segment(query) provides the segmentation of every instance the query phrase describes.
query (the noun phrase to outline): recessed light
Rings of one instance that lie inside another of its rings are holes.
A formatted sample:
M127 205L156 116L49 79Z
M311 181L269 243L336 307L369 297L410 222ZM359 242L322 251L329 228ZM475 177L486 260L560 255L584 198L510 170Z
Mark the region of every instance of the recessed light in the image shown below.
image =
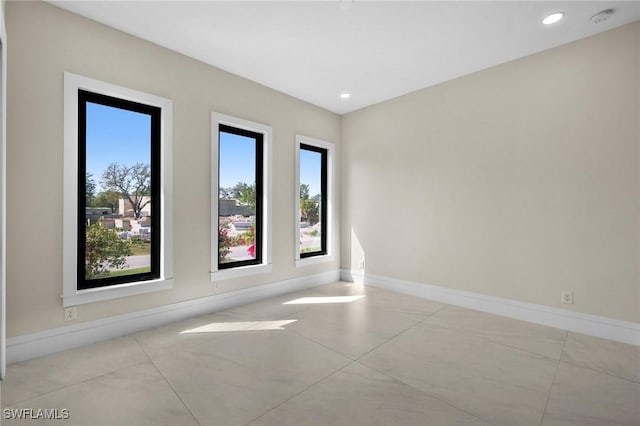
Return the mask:
M551 25L558 22L559 21L564 18L564 12L554 12L554 13L547 15L541 22L545 25Z
M339 93L341 94L339 95L341 99L349 99L351 96L351 94L347 92L341 92L343 93Z

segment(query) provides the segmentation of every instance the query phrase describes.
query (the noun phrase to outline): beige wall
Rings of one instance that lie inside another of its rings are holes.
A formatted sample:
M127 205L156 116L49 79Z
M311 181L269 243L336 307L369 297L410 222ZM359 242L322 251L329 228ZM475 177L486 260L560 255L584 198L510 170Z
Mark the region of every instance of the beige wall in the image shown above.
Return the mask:
M63 98L63 72L67 71L172 99L174 103L174 268L175 284L172 290L87 305L78 306L78 321L86 321L214 294L336 269L340 261L296 269L294 265L294 146L296 133L335 142L339 153L340 117L319 108L73 14L41 2L10 2L6 9L8 34L11 41L8 63L8 209L7 324L9 337L47 329L63 325L62 290ZM274 133L273 171L274 175L273 273L222 282L218 288L209 280L210 222L210 115L212 110L272 126Z
M342 121L343 159L343 267L358 270L364 257L367 273L475 292L640 323L639 237L640 233L640 96L640 22L502 65L346 115ZM575 305L560 305L560 290L574 290Z
M342 267L358 269L363 259L370 273L640 322L640 22L484 71L346 115L342 119L342 147L340 143L341 117L290 97L86 19L40 2L10 2L6 7L9 40L7 182L7 324L9 337L62 326L62 245L63 71L67 71L166 97L174 101L175 286L172 290L78 307L79 322L335 269L339 262L294 268L293 158L295 133L336 142L343 175L338 177L338 188L342 188ZM209 279L209 196L210 114L214 110L274 127L274 273L218 283L218 289ZM560 290L574 290L575 305L559 305Z

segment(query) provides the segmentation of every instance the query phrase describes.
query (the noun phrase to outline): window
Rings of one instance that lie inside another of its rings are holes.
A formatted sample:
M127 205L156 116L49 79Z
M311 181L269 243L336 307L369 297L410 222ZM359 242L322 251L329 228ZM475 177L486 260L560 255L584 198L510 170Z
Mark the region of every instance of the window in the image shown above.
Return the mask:
M78 289L101 287L116 284L160 278L160 246L161 236L159 224L161 219L160 201L160 108L86 91L79 89L78 96L78 240Z
M299 173L300 177L299 192L299 226L300 256L302 258L326 254L327 204L326 198L327 194L327 153L326 149L300 143L299 156Z
M71 74L65 72L65 171L64 306L119 297L167 288L171 285L171 249L172 235L170 223L171 205L170 169L171 153L171 101L165 99Z
M269 267L270 241L270 220L268 195L270 186L269 161L271 134L270 127L214 113L212 117L213 146L212 151L212 231L212 270L213 278L222 278L267 271Z
M218 164L219 184L218 199L218 269L224 269L234 267L260 264L262 260L262 205L263 183L262 175L263 155L263 134L221 124L219 128L219 153Z
M302 136L297 136L296 141L296 224L296 257L299 264L330 260L330 243L333 191L332 185L333 181L333 144Z

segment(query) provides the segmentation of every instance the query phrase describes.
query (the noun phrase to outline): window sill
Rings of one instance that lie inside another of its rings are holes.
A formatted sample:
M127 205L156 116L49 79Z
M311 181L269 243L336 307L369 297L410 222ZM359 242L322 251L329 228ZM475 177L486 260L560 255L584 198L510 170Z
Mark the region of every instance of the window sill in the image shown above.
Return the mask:
M67 295L63 296L63 306L65 307L97 302L147 293L169 289L173 287L173 278L168 278L149 281L129 283L119 285L90 289L76 291L75 294Z
M211 281L217 281L231 279L240 277L253 275L265 273L270 273L272 270L272 264L262 264L260 265L253 265L215 271L210 273Z
M300 267L317 264L325 263L330 262L334 260L334 255L318 255L320 256L315 256L297 259L296 262L296 267Z

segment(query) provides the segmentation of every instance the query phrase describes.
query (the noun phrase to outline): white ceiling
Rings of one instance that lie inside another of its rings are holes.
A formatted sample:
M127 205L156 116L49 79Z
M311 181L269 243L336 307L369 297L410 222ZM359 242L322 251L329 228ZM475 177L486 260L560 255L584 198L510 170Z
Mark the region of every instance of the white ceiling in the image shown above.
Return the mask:
M359 1L343 3L339 1L260 2L232 1L54 1L53 4L311 103L342 114L416 90L582 38L640 19L640 1L548 2L533 1L467 2L451 1L385 2ZM557 24L544 27L540 22L547 13L560 10L566 12L566 18ZM606 8L617 9L612 18L599 24L592 24L589 17ZM351 99L343 100L338 96L343 90L352 94Z

